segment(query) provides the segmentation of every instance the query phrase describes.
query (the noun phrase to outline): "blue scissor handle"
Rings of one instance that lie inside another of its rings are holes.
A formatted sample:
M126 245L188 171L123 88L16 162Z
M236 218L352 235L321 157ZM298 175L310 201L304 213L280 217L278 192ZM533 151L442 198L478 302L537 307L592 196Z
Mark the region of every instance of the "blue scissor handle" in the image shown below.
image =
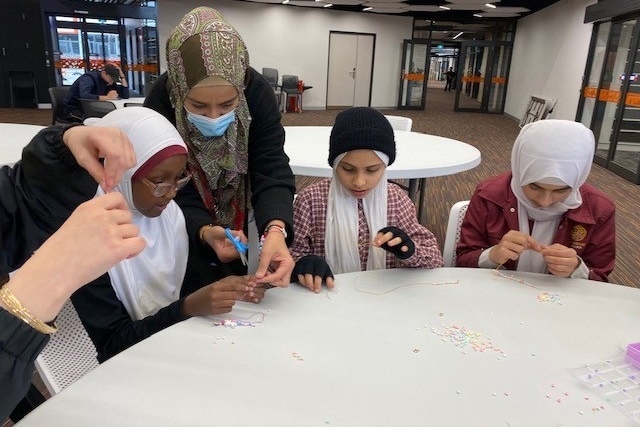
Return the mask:
M236 249L240 254L245 254L248 250L248 244L243 243L240 239L232 234L230 228L226 228L225 231L225 235L232 243Z

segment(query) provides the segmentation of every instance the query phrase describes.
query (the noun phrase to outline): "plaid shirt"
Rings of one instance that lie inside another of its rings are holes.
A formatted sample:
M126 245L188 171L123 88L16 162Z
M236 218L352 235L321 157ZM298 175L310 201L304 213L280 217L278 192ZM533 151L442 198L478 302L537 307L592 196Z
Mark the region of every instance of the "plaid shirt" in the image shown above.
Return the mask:
M443 259L434 235L417 221L415 206L404 191L396 185L388 183L388 199L387 216L388 226L395 226L406 232L415 244L415 253L406 260L400 260L390 253L386 254L386 268L400 268L404 267L419 268L434 268L443 266ZM309 186L299 193L294 202L294 226L295 234L294 241L290 249L292 255L295 261L306 255L317 255L325 258L325 236L327 201L331 179L325 179ZM362 202L358 201L359 223L358 240L361 249L360 254L361 270L365 271L369 249L372 238L362 207ZM375 229L374 236L379 231Z

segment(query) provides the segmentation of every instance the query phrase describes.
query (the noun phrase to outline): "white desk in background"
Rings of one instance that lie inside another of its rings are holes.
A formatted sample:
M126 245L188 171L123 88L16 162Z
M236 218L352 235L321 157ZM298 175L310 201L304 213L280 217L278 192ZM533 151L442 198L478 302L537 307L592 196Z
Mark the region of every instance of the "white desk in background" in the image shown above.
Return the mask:
M410 179L409 195L417 205L419 219L421 219L426 191L426 178L453 174L471 169L480 164L481 156L479 150L472 146L463 142L443 137L415 132L395 130L396 144L396 160L387 170L388 179ZM328 165L329 141L332 126L285 126L285 151L290 159L289 163L294 174L299 175L319 177L332 177L332 168ZM420 190L418 193L418 180L420 180Z
M31 140L45 126L22 124L4 123L0 123L0 166L11 166L21 159L23 149Z
M490 269L441 268L433 270L390 270L338 275L335 281L337 291L315 294L297 285L269 290L261 305L239 304L226 318L264 320L255 326L216 327L210 318L193 318L162 331L108 361L30 413L17 427L52 425L106 427L118 425L145 426L349 426L447 426L539 427L544 426L634 426L633 422L615 406L575 377L573 370L589 362L600 362L622 352L627 343L640 341L640 290L611 284L541 275L515 273L529 285L495 276ZM555 300L539 301L542 293L557 293ZM457 332L459 339L447 338ZM458 284L436 284L454 281Z
M145 99L144 97L133 97L126 99L121 99L111 100L108 102L112 102L116 107L117 108L121 108L125 107L125 104L132 103L143 104Z

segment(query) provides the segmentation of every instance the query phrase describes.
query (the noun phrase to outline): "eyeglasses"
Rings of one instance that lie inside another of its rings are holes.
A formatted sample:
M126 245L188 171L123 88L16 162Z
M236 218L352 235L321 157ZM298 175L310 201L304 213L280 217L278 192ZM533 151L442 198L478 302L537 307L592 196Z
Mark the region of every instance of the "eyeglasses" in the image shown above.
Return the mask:
M153 195L156 197L161 197L165 195L172 189L176 192L183 188L187 184L191 177L191 174L186 174L184 177L179 179L173 183L154 183L150 181L144 177L140 178L141 181L153 189Z

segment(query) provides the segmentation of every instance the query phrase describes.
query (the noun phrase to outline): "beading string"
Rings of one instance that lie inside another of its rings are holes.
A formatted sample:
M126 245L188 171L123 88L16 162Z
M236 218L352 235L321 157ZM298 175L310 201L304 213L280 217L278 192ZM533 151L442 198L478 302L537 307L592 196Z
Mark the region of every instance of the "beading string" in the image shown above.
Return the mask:
M424 285L430 285L434 286L438 285L455 284L459 284L459 280L451 280L439 282L421 282L411 283L399 285L391 289L384 291L372 291L363 289L358 286L357 281L362 278L371 277L366 275L360 275L355 277L352 284L357 291L364 293L375 295L383 295L405 287Z
M537 299L541 302L555 302L562 305L562 295L556 292L550 292L543 289L533 284L521 279L516 278L512 273L508 275L503 273L499 270L503 265L502 263L492 270L493 274L498 277L526 285L527 286L542 292L543 293L538 294Z
M544 290L532 284L521 279L516 278L512 273L508 275L501 272L500 269L503 266L504 262L503 262L493 269L492 272L498 277L499 277L512 281L523 284L537 290L543 291Z

